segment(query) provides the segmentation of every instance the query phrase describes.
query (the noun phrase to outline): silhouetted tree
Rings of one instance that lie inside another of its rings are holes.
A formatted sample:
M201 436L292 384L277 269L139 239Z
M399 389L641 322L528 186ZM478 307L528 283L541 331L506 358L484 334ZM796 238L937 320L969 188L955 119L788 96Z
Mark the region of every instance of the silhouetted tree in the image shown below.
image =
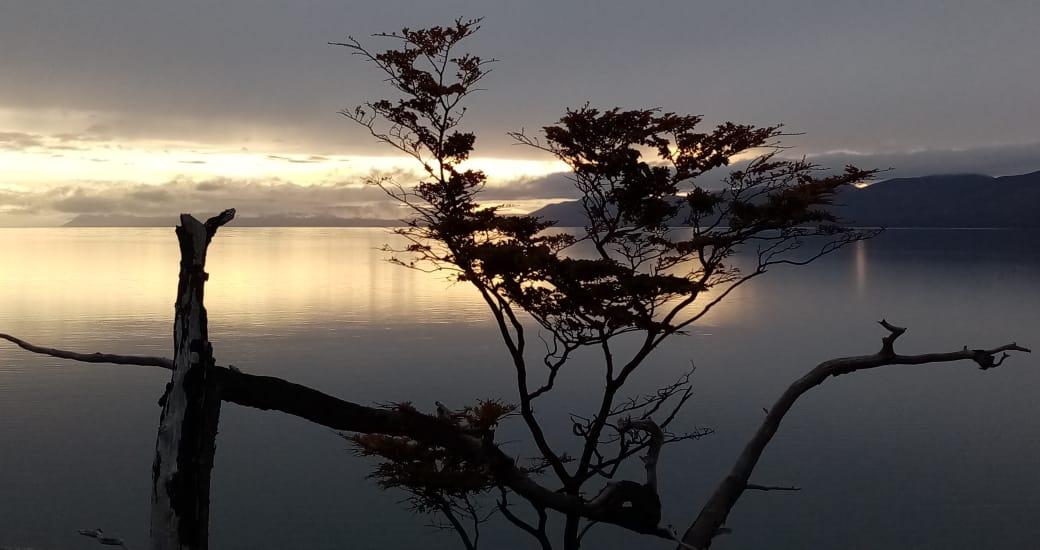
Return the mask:
M432 415L406 402L381 408L358 405L276 377L256 376L216 364L208 335L204 296L206 249L219 228L235 217L232 209L203 223L185 213L177 230L182 257L176 304L173 359L76 352L38 346L4 333L1 337L29 351L83 362L146 365L173 371L163 397L153 473L151 548L202 550L208 547L208 499L221 401L291 414L342 432L361 454L382 459L374 474L383 487L404 489L415 509L444 515L444 526L456 530L466 548L477 548L480 526L494 510L533 538L542 549L552 548L551 514L563 518L561 548L576 549L590 526L601 523L681 543L684 548L708 548L744 491L790 489L750 483L751 473L787 411L800 396L829 377L877 367L970 360L986 370L1001 365L1008 351L1029 351L1013 343L993 348L918 355L898 355L893 344L906 330L881 321L887 333L877 354L828 360L789 386L681 538L662 526L657 470L663 446L703 435L705 431L673 432L670 427L691 396L689 374L649 395L626 396L623 389L662 341L698 321L737 287L780 264L803 264L870 235L838 227L825 208L838 189L874 173L850 167L839 175L821 176L811 163L779 157L781 128L725 124L700 132L700 117L649 110L598 109L587 105L569 111L540 135L512 134L519 141L548 152L569 165L588 223L577 233L552 230L552 222L525 215L507 215L477 202L486 175L462 166L474 148L475 136L459 129L466 98L487 73L488 61L455 49L478 29L478 20L456 20L454 25L376 35L398 41L397 48L373 54L355 39L342 44L383 70L401 97L371 102L343 113L369 130L377 139L415 158L426 176L412 188L385 178L376 182L415 215L398 233L409 243L393 259L404 266L448 272L474 287L487 305L500 332L516 383L516 406L488 399L456 412L438 403ZM583 351L598 353L602 372L586 386L599 391L599 405L590 413L571 416L574 451L551 446L533 404L551 393L572 355ZM525 426L537 455L523 460L505 453L494 438L498 424L515 415ZM759 152L743 169L730 172L723 191L709 191L693 182L703 172L727 165L735 155ZM639 455L646 471L641 481L618 479L624 463ZM510 506L519 499L532 506L534 520L526 520ZM528 349L531 329L541 330L544 352ZM495 497L492 508L480 503Z
M478 200L487 176L462 165L474 150L475 136L458 128L466 111L464 101L488 73L489 60L458 51L458 45L478 29L479 20L457 20L450 26L375 35L397 42L391 49L375 53L355 39L341 44L382 70L398 96L369 102L341 113L367 129L378 140L416 159L425 177L413 188L385 178L374 181L414 215L397 233L411 243L394 257L395 262L417 269L449 272L476 288L493 315L516 376L518 412L539 452L527 473L551 475L557 493L577 504L556 510L564 515L563 549L576 549L587 527L598 521L665 538L674 536L662 527L656 468L662 446L705 434L702 430L678 434L667 431L690 396L689 375L647 396L622 398L623 388L658 345L697 321L736 288L779 264L804 264L874 233L841 228L826 208L839 188L870 178L875 172L850 166L838 175L822 176L811 162L780 157L782 128L726 123L702 131L700 116L653 110L598 109L587 104L571 110L537 137L521 132L509 134L519 142L547 152L567 165L587 223L577 233L552 231L553 221L527 215L505 215ZM600 390L599 406L589 413L572 413L575 452L553 448L532 405L547 394L573 354L584 350L600 353L601 377L588 380L588 391ZM751 469L734 471L684 538L691 547L706 547L748 482ZM418 453L424 444L401 437L388 449L363 438L357 441L365 451L388 459L376 474L378 478L414 462L411 454L399 454L401 444ZM744 168L728 173L723 191L710 191L695 183L699 175L728 164L736 155L754 154ZM505 515L548 548L544 502L521 494L534 506L540 518L537 528ZM613 481L624 462L644 451L645 481ZM544 355L528 349L530 329L538 329L546 348ZM609 482L592 497L587 485L601 477ZM493 481L468 486L473 493L486 492ZM466 490L463 484L454 485L442 478L444 490ZM501 487L500 509L505 512L508 487ZM430 490L424 476L409 487ZM634 350L616 344L626 334ZM751 257L750 265L741 265L737 253ZM744 458L753 463L761 449ZM431 476L458 474L431 470Z

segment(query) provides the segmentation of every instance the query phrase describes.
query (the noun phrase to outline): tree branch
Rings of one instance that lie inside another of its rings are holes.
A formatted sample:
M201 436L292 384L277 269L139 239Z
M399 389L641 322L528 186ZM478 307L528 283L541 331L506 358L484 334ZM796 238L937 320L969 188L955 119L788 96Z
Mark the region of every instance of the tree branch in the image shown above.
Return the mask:
M772 491L801 491L801 487L791 486L785 486L763 485L749 483L745 485L745 490L755 490L767 492Z
M545 509L534 505L539 519L537 528L531 525L510 511L507 496L507 491L500 486L501 498L497 503L498 508L506 519L521 529L529 534L537 540L542 550L552 550L552 546L546 532L547 516Z
M441 512L448 520L453 528L459 536L466 550L476 550L477 548L475 541L470 536L452 509L451 504L443 499L439 499L438 506Z
M169 370L173 370L173 361L169 358L146 356L123 355L96 353L80 353L53 348L49 348L35 345L8 334L0 333L0 338L11 342L29 352L82 362L93 363L106 363L127 365L152 366L163 368Z
M657 495L658 489L657 466L661 449L664 442L664 432L652 419L646 418L639 420L623 419L619 424L618 428L622 435L629 429L637 429L647 432L649 438L647 453L643 459L646 475L646 486Z
M762 454L776 433L783 418L801 396L830 377L890 365L916 365L971 360L978 364L982 371L999 366L1008 355L1007 351L1031 352L1030 350L1013 343L990 349L978 349L970 350L966 347L960 351L914 355L898 355L894 349L895 341L907 330L882 320L880 324L890 333L882 339L882 348L877 354L833 359L820 364L803 377L791 384L769 411L763 422L737 459L731 470L718 486L682 539L683 548L707 549L724 524L728 515L746 489L762 487L749 485L748 481Z
M220 400L262 410L276 410L339 431L407 437L428 444L441 446L475 463L484 464L496 480L541 509L550 509L566 514L575 514L590 520L613 524L639 533L648 534L672 540L668 531L645 521L634 511L587 501L581 497L551 490L537 483L494 443L469 433L434 416L402 410L371 407L342 400L314 389L275 377L246 374L235 369L213 365L208 370L208 383L219 390ZM98 358L122 359L127 356L104 354L84 354L32 345L13 337L7 338L30 352L92 363L107 362ZM121 362L121 364L137 364L170 369L168 358L138 358L150 361Z

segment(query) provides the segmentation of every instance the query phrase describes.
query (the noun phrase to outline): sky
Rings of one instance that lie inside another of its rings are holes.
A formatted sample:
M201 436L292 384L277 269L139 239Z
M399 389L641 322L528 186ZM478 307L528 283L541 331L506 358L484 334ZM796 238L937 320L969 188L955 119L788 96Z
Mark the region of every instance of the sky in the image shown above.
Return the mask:
M376 143L336 111L386 94L379 74L347 50L326 43L395 29L448 23L456 17L485 17L482 30L469 41L469 51L499 60L467 112L467 128L479 136L472 164L491 175L488 201L504 201L519 212L572 196L551 157L513 143L505 132L553 123L565 109L588 101L597 106L648 107L704 115L706 125L727 120L760 124L784 123L793 132L791 153L834 167L852 161L863 167L890 168L889 176L974 172L1001 175L1040 170L1040 73L1035 55L1040 49L1040 4L1034 0L770 1L570 1L228 0L0 0L0 225L58 225L80 214L164 215L179 211L214 211L234 205L243 216L281 214L393 217L397 211L363 180L374 174L394 173L403 181L414 179L413 166Z

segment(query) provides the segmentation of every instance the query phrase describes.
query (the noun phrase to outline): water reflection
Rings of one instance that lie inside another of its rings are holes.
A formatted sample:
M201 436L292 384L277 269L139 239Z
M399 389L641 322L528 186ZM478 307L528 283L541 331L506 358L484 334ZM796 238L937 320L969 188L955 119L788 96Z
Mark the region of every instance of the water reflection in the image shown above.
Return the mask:
M852 244L854 272L856 290L858 295L862 296L866 288L867 278L867 243L864 241L858 241Z
M718 548L1030 548L1040 539L1040 471L1040 415L1034 397L1040 388L1040 363L1025 356L985 374L967 365L937 369L898 369L835 379L797 405L760 466L761 481L802 485L799 496L752 495L729 518L736 535L718 540ZM912 329L902 341L906 353L1015 341L1040 346L1040 246L1034 232L891 231L808 268L779 269L741 289L691 334L660 347L631 389L646 392L673 379L695 360L697 395L684 419L687 426L713 426L718 435L666 453L662 460L666 522L682 526L760 420L762 411L790 381L823 358L875 351L879 336L872 323L884 315ZM407 400L429 407L435 399L457 406L478 397L512 395L504 354L481 303L467 287L385 263L377 250L390 236L381 229L230 229L223 230L210 249L207 297L217 357L252 372L277 374L359 402ZM100 526L143 548L147 530L148 479L158 410L155 403L168 374L151 369L79 365L25 354L0 345L0 547L77 548L75 529ZM397 504L401 494L379 491L364 477L368 468L326 430L280 415L226 406L222 417L213 495L214 548L456 548L452 537L433 536ZM170 229L0 229L0 329L75 349L168 354L177 258L175 237ZM571 442L566 413L593 407L580 373L600 368L594 356L581 355L559 381L559 394L539 405L553 442ZM638 548L646 542L604 527L589 534L592 548ZM488 530L490 548L517 548L509 529Z
M468 285L451 283L444 275L409 270L386 262L388 255L378 250L386 243L400 244L400 238L385 230L372 228L223 228L212 246L208 262L207 304L212 322L245 330L284 330L331 323L393 324L408 323L474 323L488 320L484 304ZM0 252L5 260L0 265L0 320L13 332L25 323L115 319L172 320L171 306L176 286L178 251L172 229L0 229ZM720 304L710 319L717 323L745 315L746 299L739 298ZM706 302L714 296L710 292L702 298Z
M468 322L478 313L477 304L462 286L448 286L441 278L387 264L376 249L393 236L380 229L230 229L223 230L212 246L208 266L212 281L207 287L207 304L215 321L273 328L316 322L412 322ZM178 253L175 237L170 229L16 229L0 231L0 249L5 260L0 267L0 302L5 320L27 319L169 317L176 284Z

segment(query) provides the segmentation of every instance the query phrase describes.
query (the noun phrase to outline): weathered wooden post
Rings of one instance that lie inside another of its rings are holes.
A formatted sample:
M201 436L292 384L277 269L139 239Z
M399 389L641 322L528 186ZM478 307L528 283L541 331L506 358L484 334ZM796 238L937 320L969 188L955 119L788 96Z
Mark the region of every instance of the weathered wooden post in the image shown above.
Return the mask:
M208 275L204 270L208 245L219 227L231 221L236 213L231 208L203 223L190 215L182 214L176 231L181 255L174 324L174 365L172 378L161 401L163 407L159 424L153 468L150 537L152 550L205 550L208 546L209 489L220 408L219 389L210 373L214 361L211 344L208 339L207 313L204 304L204 288Z

